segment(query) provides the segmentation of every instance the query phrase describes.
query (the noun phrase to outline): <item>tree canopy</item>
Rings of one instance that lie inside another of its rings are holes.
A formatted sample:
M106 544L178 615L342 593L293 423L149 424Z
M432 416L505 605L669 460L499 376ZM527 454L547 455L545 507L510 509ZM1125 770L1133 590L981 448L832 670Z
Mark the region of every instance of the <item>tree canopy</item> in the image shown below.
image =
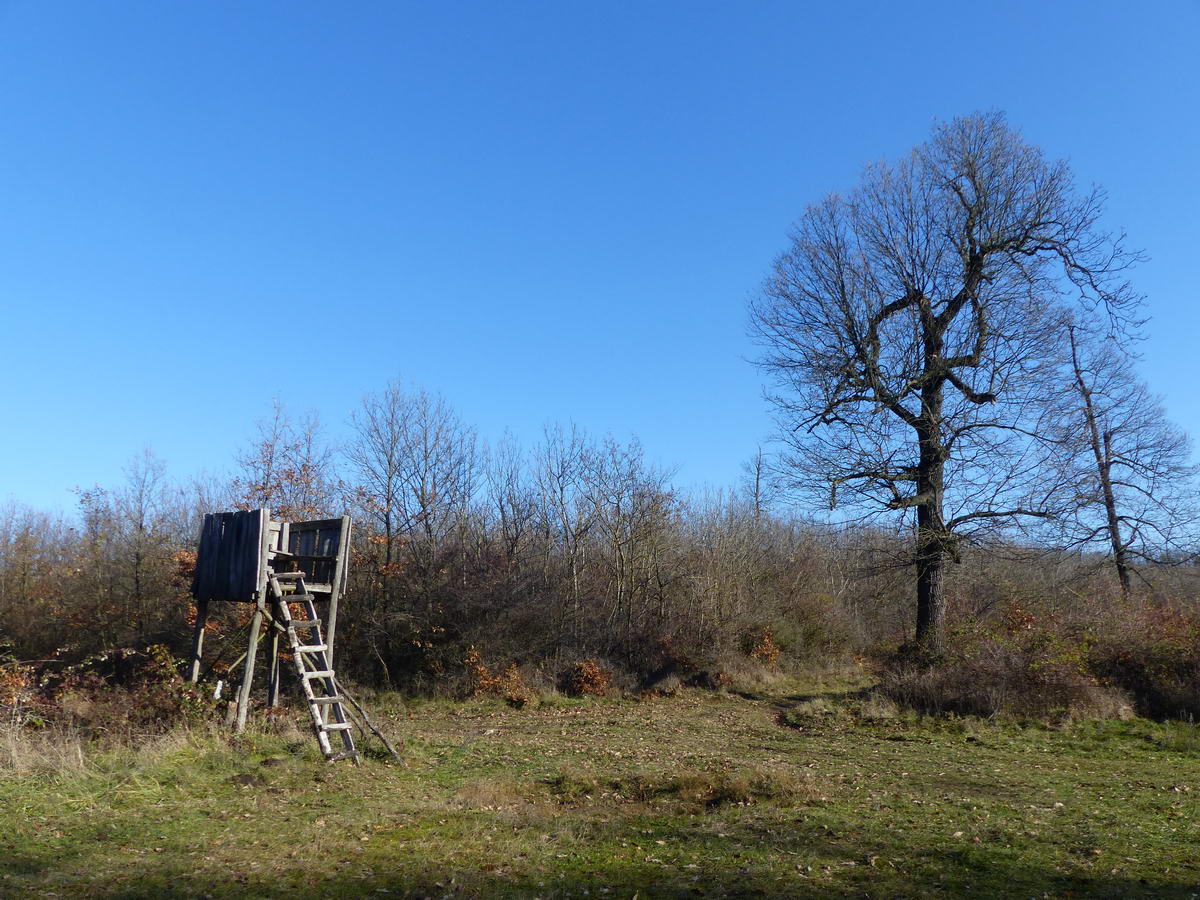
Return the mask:
M805 211L752 309L752 326L762 346L761 365L768 372L791 485L802 493L860 516L899 515L915 524L914 562L917 572L917 641L931 650L940 647L944 610L943 567L958 541L1058 515L1070 500L1071 476L1055 463L1049 440L1047 389L1064 378L1066 323L1071 313L1103 318L1112 336L1125 339L1139 326L1140 298L1124 275L1139 256L1100 224L1105 195L1098 189L1078 193L1067 163L1051 161L1010 127L1002 114L987 112L939 124L928 141L897 162L870 165L850 193L830 195Z

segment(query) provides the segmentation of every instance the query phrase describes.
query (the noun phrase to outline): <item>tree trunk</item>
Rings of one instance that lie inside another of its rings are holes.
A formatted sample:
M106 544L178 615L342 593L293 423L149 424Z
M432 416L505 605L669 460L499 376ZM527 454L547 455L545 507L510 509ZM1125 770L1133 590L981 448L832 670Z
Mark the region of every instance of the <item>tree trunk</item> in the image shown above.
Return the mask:
M944 648L944 624L946 612L944 577L947 537L943 510L945 462L946 454L941 438L940 428L943 403L943 389L941 383L931 383L922 392L924 418L917 426L919 453L917 473L917 533L916 537L917 609L916 644L929 654L940 654ZM940 354L941 333L932 333L926 337L926 365L931 368Z
M927 461L923 450L921 465L918 475L918 491L925 499L917 507L917 548L916 557L917 579L917 613L916 644L929 653L940 653L944 647L944 623L946 611L944 580L946 545L942 506L944 463L939 459Z
M1115 566L1121 587L1123 599L1128 600L1131 593L1131 581L1126 546L1121 537L1120 526L1111 476L1112 454L1110 442L1110 434L1106 431L1103 437L1103 463L1100 469L1101 480Z
M1131 590L1131 581L1125 545L1122 541L1114 491L1111 476L1111 450L1108 431L1101 436L1096 416L1091 389L1087 385L1078 356L1074 328L1069 329L1073 367L1077 389L1083 401L1088 440L1096 465L1106 516L1106 524L1123 598L1128 600Z

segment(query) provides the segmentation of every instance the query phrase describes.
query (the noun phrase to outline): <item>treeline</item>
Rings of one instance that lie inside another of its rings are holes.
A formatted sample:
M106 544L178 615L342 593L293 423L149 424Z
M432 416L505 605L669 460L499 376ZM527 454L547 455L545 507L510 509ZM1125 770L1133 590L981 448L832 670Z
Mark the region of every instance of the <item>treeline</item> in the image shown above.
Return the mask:
M394 384L366 398L352 416L348 441L332 447L314 416L295 418L277 404L227 480L176 482L148 451L129 464L123 485L80 492L78 515L67 520L12 505L0 513L0 642L9 657L66 664L112 649L165 644L183 655L189 638L189 582L202 515L223 509L269 506L277 517L294 520L348 512L355 518L352 569L338 634L339 669L360 682L419 691L455 690L467 674L467 656L497 668L513 665L548 686L575 662L599 659L617 678L646 683L669 674L699 677L799 663L829 663L867 652L878 657L912 640L912 563L907 537L865 527L819 525L780 511L764 458L750 461L741 485L695 497L673 488L670 473L648 462L640 443L593 437L572 426L550 426L535 446L522 448L509 438L488 446L441 398ZM948 579L953 620L966 627L992 622L1009 628L1014 611L1081 639L1112 612L1130 610L1104 556L995 543L963 550ZM1177 566L1144 571L1137 596L1146 609L1193 610L1196 569ZM246 608L223 609L207 642L209 661L220 675L245 647Z

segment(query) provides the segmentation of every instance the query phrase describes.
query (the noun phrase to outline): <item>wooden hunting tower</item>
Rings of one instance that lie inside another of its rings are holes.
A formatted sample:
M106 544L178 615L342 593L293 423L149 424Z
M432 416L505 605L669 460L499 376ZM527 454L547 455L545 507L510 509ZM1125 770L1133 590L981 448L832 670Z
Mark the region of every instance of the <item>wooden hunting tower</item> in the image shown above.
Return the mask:
M261 627L266 620L272 634L268 705L278 704L281 650L280 637L285 639L312 715L317 738L327 759L357 758L334 673L333 656L339 600L344 591L348 568L351 519L347 517L290 523L271 520L269 509L207 514L204 519L192 589L197 609L190 674L192 682L199 680L205 626L212 601L255 604L236 708L236 730L241 731L245 725ZM330 732L341 737L342 749L335 751L330 743Z

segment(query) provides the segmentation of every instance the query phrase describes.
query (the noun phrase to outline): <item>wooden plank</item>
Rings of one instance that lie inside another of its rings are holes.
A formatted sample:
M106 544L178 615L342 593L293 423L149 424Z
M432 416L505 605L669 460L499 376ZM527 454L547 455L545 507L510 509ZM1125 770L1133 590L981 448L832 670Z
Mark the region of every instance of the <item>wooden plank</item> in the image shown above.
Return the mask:
M290 523L287 551L292 559L296 560L312 582L326 584L333 582L338 561L338 551L346 517Z
M260 510L206 514L201 531L196 570L193 580L193 595L196 600L213 600L239 602L252 602L264 579L261 543L269 523L269 512Z
M230 583L231 549L237 533L237 523L235 515L230 513L221 513L216 515L217 522L215 529L215 556L213 562L213 599L226 600L231 599Z
M240 556L234 552L236 545L242 541L243 518L235 514L223 514L222 553L218 560L219 572L223 580L223 590L226 597L234 596L240 575Z
M262 508L257 511L257 516L254 522L257 533L257 553L253 562L254 579L256 598L266 598L268 572L267 562L271 536L270 531L270 513L268 508Z
M205 601L212 598L214 586L212 574L215 570L215 555L219 541L219 520L215 514L206 514L203 521L198 549L197 563L192 586L192 595L198 601Z
M207 534L209 545L209 551L205 559L205 595L197 599L212 599L217 591L217 555L219 547L222 525L220 516L216 514L209 514L206 519L208 525Z
M319 530L340 527L346 516L317 520L310 520L290 523L291 531L304 530Z

